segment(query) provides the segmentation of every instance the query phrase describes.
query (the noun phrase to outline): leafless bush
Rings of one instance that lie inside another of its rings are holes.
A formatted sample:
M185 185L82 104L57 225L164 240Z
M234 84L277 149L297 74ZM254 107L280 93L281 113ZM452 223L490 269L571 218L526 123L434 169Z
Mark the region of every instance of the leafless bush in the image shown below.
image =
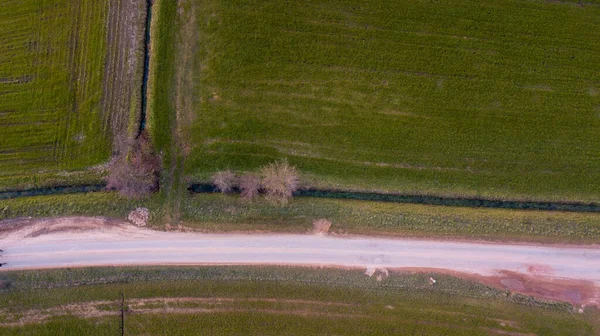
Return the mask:
M283 205L287 204L289 200L297 189L299 184L299 179L297 169L289 164L286 160L282 160L269 164L262 168L261 174L262 176L262 185L266 194L267 200L274 204Z
M332 224L330 220L324 219L317 219L313 221L313 225L314 231L317 234L323 235L328 233L330 229Z
M214 174L211 179L213 184L217 190L223 193L228 193L232 192L236 184L237 180L236 174L229 170L224 170L226 171L221 171Z
M159 175L161 167L161 163L160 159L153 151L152 144L146 131L143 131L128 152L122 153L115 157L111 163L109 168L110 174L106 179L107 183L106 190L118 190L121 195L134 198L146 196L159 189Z
M248 173L241 176L239 180L239 185L241 193L241 197L248 200L253 198L258 195L261 185L261 181L260 177L252 173Z
M129 213L128 218L129 221L138 226L146 226L149 219L150 214L148 209L143 207L139 207Z

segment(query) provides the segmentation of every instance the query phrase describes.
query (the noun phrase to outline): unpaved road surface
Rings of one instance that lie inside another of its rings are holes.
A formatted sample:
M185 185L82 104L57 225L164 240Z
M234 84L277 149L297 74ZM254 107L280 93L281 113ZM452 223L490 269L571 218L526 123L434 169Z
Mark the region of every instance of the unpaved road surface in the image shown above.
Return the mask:
M173 232L161 232L138 228L121 221L102 218L71 217L56 219L36 220L20 223L14 222L0 230L0 246L4 251L1 261L7 263L0 270L10 270L36 268L120 265L215 264L331 265L349 267L397 269L402 268L413 269L420 268L444 270L488 277L505 277L500 283L512 290L527 291L527 283L537 279L564 281L574 281L579 286L584 283L585 293L569 292L575 303L597 303L600 295L600 246L583 247L539 246L517 244L513 245L407 239L388 239L364 237L325 237L312 235L226 234L208 234ZM506 280L508 274L513 274L513 278Z

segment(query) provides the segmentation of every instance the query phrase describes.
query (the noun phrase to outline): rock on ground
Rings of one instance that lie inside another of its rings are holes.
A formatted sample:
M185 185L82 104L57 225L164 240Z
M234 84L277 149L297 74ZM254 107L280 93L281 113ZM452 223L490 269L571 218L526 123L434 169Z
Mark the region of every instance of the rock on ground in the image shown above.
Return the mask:
M149 218L149 210L146 208L137 208L129 213L128 218L129 221L138 226L146 226Z

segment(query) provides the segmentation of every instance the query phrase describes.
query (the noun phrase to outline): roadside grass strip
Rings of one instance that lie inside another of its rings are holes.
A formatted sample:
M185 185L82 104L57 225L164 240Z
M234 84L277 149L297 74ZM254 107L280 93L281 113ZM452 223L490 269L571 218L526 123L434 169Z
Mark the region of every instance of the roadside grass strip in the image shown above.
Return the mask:
M416 237L461 238L507 241L522 241L548 243L600 243L600 213L574 213L564 212L453 207L413 204L401 204L367 201L341 200L305 197L293 199L287 207L273 206L261 198L250 202L245 201L236 196L212 194L197 194L190 197L182 208L182 224L187 227L208 232L229 232L238 231L261 232L284 232L305 233L313 231L313 221L322 218L332 221L330 232L336 234L349 234Z
M579 315L568 305L538 300L502 291L469 281L435 273L413 274L392 272L389 278L379 281L356 270L278 267L227 266L223 267L168 267L90 268L59 270L4 272L0 273L5 288L0 306L0 330L7 335L30 333L44 335L68 330L103 335L119 331L121 292L125 297L125 331L135 334L195 335L199 332L218 335L242 333L263 334L407 334L481 335L510 333L514 335L535 334L592 335L599 329L592 310ZM430 284L429 277L437 278L435 286Z

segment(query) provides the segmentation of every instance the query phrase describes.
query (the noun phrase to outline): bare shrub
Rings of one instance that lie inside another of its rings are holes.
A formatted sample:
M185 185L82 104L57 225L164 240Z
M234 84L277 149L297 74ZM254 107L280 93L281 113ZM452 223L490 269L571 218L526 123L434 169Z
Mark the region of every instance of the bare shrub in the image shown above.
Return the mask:
M286 159L281 161L273 162L262 168L261 172L262 178L262 185L266 194L266 197L269 202L280 205L283 205L287 204L289 200L297 189L299 184L299 176L296 168L288 163Z
M252 173L248 173L241 176L239 180L239 185L241 193L241 197L248 200L253 198L258 195L261 187L261 181L260 177Z
M313 226L315 234L324 235L328 233L330 229L332 224L330 220L324 219L317 219L313 221Z
M236 186L237 179L236 174L229 170L224 170L226 171L221 171L216 173L212 176L211 180L213 184L217 190L223 193L228 193L232 192L234 187Z
M158 190L159 188L159 177L161 166L161 160L154 152L150 139L146 131L143 131L130 148L129 152L119 154L114 158L109 167L110 174L106 179L107 183L106 190L117 190L121 195L134 198L146 196Z
M139 207L129 213L128 218L129 221L138 226L146 226L150 215L149 211L147 208Z

